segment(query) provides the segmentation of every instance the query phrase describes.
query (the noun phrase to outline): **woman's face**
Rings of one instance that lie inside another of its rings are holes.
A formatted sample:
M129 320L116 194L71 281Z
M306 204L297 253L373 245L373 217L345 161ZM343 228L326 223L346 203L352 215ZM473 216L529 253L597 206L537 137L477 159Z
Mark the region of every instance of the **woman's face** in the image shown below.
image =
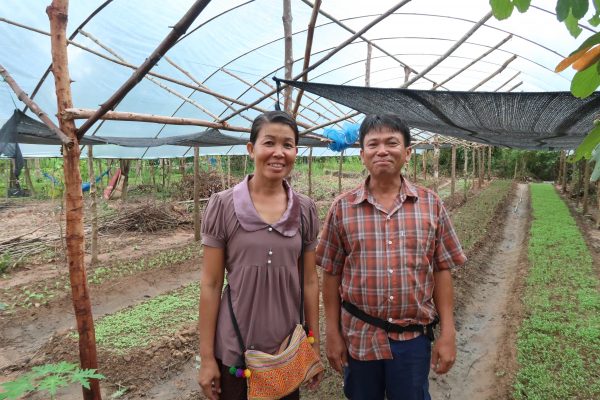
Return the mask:
M280 123L266 123L259 130L255 144L249 143L247 145L248 152L255 165L255 174L270 180L283 179L287 177L293 168L297 153L297 148L295 142L295 134L290 126Z

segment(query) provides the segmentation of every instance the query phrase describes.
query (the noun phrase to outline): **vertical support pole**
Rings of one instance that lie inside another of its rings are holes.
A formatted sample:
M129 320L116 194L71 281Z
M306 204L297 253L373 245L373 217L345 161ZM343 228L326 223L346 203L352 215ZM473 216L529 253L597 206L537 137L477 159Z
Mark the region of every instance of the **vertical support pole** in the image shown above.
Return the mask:
M427 149L424 149L422 155L422 172L424 184L426 183L427 177L427 160L426 162Z
M246 176L247 172L247 167L248 155L245 155L244 158L243 175Z
M475 146L472 150L472 188L474 189L476 186L476 181L477 173L476 169L477 165L476 156L477 149Z
M290 80L292 79L293 58L292 35L292 19L291 0L283 0L283 18L282 16L284 31L285 58L284 62L285 70L285 79ZM284 110L291 114L292 112L292 86L287 86L284 90Z
M439 187L439 157L440 153L439 144L439 139L437 134L434 138L434 162L433 169L434 190L437 194Z
M456 151L456 146L452 144L451 153L451 196L454 196L455 192L456 178L456 160L457 156Z
M367 56L365 68L366 68L365 75L365 87L370 87L371 64L372 52L372 45L369 41L369 43L367 43Z
M567 179L569 166L567 160L566 154L565 153L565 158L563 162L564 167L563 165L562 185L562 193L566 193L567 191Z
M228 155L227 158L227 188L230 188L231 186L231 155Z
M194 147L194 196L193 220L194 218L194 241L200 241L200 228L199 195L200 186L199 181L199 148L196 144Z
M29 160L25 159L24 160L24 173L26 180L27 185L32 196L35 196L35 189L33 185L30 173L29 165Z
M96 186L93 158L93 146L88 144L88 163L90 187L89 193L91 202L90 206L91 220L91 248L90 246L91 256L90 265L94 266L98 264L98 228L97 205L97 184Z
M65 185L66 216L67 256L74 311L77 323L80 359L81 369L98 369L94 324L84 262L83 196L81 186L82 181L79 164L80 158L80 148L76 134L76 128L73 120L59 117L59 126L60 130L75 141L75 145L70 147L63 146L63 165ZM57 115L61 116L64 109L73 107L70 84L71 81L68 68L66 25L68 18L68 0L53 0L46 10L50 20L52 64L52 72L55 78L55 87L57 102ZM82 387L84 400L101 400L100 386L98 379L91 379L89 388Z
M467 198L469 185L468 174L468 149L466 145L464 148L464 158L463 179L464 199L466 202Z
M588 211L589 189L590 178L591 170L591 160L584 160L585 164L584 177L584 183L583 204L583 214L586 215Z
M490 181L491 179L491 175L492 157L492 146L489 146L488 149L488 160L487 158L488 163L487 176L487 180Z
M313 146L309 147L308 164L308 195L311 199L312 197L312 182L313 162L313 156L312 158L313 150Z
M341 194L342 192L342 184L343 164L343 160L344 152L342 149L342 151L340 154L339 166L338 173L338 193Z
M418 161L418 156L416 152L416 149L413 148L413 151L411 157L413 160L413 180L416 184L417 180L417 177L418 173L417 169Z
M484 173L484 164L483 159L484 149L485 148L481 147L478 150L478 159L479 163L478 170L478 186L480 189L483 185Z

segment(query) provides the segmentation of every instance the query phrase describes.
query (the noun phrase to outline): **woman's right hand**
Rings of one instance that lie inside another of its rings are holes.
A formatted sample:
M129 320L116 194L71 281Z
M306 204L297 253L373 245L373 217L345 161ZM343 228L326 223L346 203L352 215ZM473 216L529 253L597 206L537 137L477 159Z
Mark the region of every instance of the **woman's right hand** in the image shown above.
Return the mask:
M328 331L326 337L326 354L329 362L332 368L341 374L343 374L343 368L347 366L347 357L348 351L342 335L341 334L339 330Z
M215 358L203 358L201 361L201 365L198 378L198 382L201 387L204 394L208 399L214 400L218 400L221 392L220 381L220 371Z

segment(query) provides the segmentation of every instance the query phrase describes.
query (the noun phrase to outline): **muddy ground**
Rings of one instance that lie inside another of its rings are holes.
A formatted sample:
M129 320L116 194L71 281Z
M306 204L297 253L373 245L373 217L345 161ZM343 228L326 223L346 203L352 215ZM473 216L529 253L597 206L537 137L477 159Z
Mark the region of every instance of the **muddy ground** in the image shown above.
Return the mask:
M516 368L514 343L517 327L521 319L520 299L523 277L527 269L526 248L530 215L528 185L518 185L498 214L483 245L474 250L467 265L455 272L458 357L453 370L445 376L431 376L430 389L433 399L510 399L510 387ZM131 399L146 398L172 400L201 399L195 379L197 339L194 326L188 326L172 337L166 337L147 348L120 356L107 352L99 351L99 363L108 377L101 385L105 399L120 388L127 388L129 392L120 398ZM12 379L32 366L62 360L77 361L77 343L67 336L75 323L70 297L68 293L58 300L9 315L0 314L0 382ZM201 255L194 259L91 287L94 317L107 315L155 296L199 280ZM105 236L101 241L101 256L105 261L137 258L150 253L191 243L194 232L187 228L151 234L129 234L116 237ZM10 274L7 279L0 279L0 290L65 272L64 260L51 260L28 266ZM10 237L35 228L45 218L54 217L55 204L39 202L32 216L30 207L9 207L0 210L3 218L15 218L22 221L28 214L30 226L5 236ZM342 379L331 372L316 393L302 393L306 399L342 399ZM579 217L579 222L590 245L598 253L600 240L587 217ZM80 388L72 387L60 393L59 399L81 399ZM460 207L460 200L448 201L450 208Z

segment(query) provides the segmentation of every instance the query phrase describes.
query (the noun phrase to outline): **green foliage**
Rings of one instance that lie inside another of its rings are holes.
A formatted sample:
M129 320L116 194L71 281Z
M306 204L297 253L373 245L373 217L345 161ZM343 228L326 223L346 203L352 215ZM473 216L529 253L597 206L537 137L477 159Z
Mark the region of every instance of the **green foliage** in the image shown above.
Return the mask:
M531 0L490 0L490 4L492 8L493 14L498 20L506 19L511 16L514 8L516 7L518 11L522 13L528 10Z
M524 300L526 316L518 332L517 356L520 367L514 385L514 399L532 399L556 400L561 399L591 399L600 397L600 375L598 367L600 363L600 298L597 290L598 284L591 255L577 226L568 209L556 193L553 187L547 184L535 184L531 186L533 216L528 251L528 257L531 268L526 281L526 294Z
M95 327L96 339L99 346L116 352L121 353L133 348L146 346L161 336L175 334L183 325L198 320L199 284L195 283L176 291L155 297L145 302L102 318L97 322Z
M571 82L571 91L574 96L580 98L584 98L590 96L600 85L600 75L599 70L600 66L600 62L596 62L587 68L583 70L576 73Z
M32 371L19 377L18 379L0 384L2 391L0 394L0 400L5 399L17 399L29 393L35 392L46 393L53 399L54 399L58 390L77 382L89 390L91 379L104 379L103 375L99 374L93 369L80 369L77 364L62 362L55 364L49 364L33 367Z
M589 159L592 157L592 153L600 141L600 125L598 125L590 132L576 150L573 161L577 161L581 159Z
M468 201L467 203L452 214L452 219L454 226L463 248L467 251L471 249L484 238L499 206L509 194L512 182L505 180L495 180L476 197Z

